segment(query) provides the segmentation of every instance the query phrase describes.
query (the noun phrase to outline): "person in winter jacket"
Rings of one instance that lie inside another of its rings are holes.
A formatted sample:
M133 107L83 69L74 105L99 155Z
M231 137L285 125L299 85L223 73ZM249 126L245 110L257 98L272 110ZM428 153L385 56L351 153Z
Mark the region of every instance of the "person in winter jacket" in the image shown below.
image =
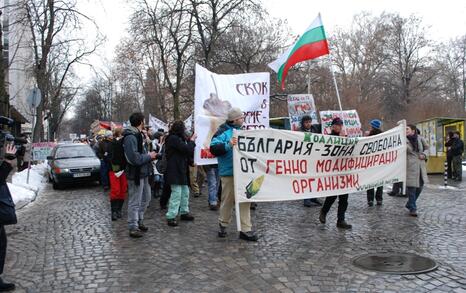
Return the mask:
M121 213L122 209L127 193L127 179L124 170L126 166L126 161L124 157L124 150L122 142L123 137L121 128L114 129L113 138L110 149L110 157L111 169L109 173L110 185L111 220L114 221L122 217Z
M422 191L424 184L428 182L426 163L428 152L428 146L426 142L417 132L416 126L412 125L408 125L406 129L407 137L407 162L406 181L408 201L405 207L408 209L411 216L417 217L417 207L416 202Z
M107 130L103 139L99 142L97 155L101 162L100 174L101 176L101 182L105 192L109 189L109 173L111 165L110 158L110 151L112 140L112 132L109 130Z
M462 140L460 138L460 132L456 130L453 134L453 139L451 147L452 165L452 179L458 181L462 181L462 157L464 150L464 144Z
M352 225L348 224L345 220L345 214L347 209L348 203L348 194L342 194L344 195L326 197L322 208L320 213L319 220L322 224L326 224L326 216L329 211L331 207L338 197L339 200L338 205L337 222L336 227L343 229L351 229ZM332 130L330 135L341 136L341 132L343 124L343 121L337 117L332 120Z
M321 133L321 125L317 124L312 124L312 119L310 116L306 115L307 116L303 116L300 122L300 131L302 132ZM322 206L322 203L316 198L312 198L308 199L304 199L303 205L307 207L311 207L313 204L318 206Z
M233 148L237 143L237 138L233 138L233 129L240 129L244 121L243 112L238 108L231 108L228 113L227 123L221 125L211 141L210 148L211 153L217 157L218 161L218 167L222 188L218 236L223 238L227 236L226 228L231 221L235 199L233 173ZM240 239L251 241L257 241L258 237L252 230L250 214L250 202L239 203L240 214L241 230L239 234Z
M192 164L194 153L196 135L195 134L188 139L185 134L186 130L185 125L183 121L175 121L170 128L168 137L166 138L165 147L167 165L165 175L165 184L169 184L171 187L171 193L169 202L168 211L166 214L167 222L168 226L178 226L177 218L179 212L181 221L193 221L194 217L189 213L189 165Z
M383 186L380 186L375 189L374 188L367 190L367 198L368 206L371 207L374 205L374 196L378 206L381 206L383 201ZM370 121L370 124L371 128L367 136L371 136L376 135L382 133L381 126L382 128L382 123L383 122L378 119L374 119Z
M131 126L124 129L123 134L123 144L125 157L127 162L125 170L128 183L128 224L130 237L138 238L143 237L143 232L147 232L148 228L143 223L145 211L151 199L151 191L148 180L148 176L150 175L151 161L157 158L157 152L148 152L145 143L145 138L143 134L144 126L144 115L141 113L133 113L129 118Z

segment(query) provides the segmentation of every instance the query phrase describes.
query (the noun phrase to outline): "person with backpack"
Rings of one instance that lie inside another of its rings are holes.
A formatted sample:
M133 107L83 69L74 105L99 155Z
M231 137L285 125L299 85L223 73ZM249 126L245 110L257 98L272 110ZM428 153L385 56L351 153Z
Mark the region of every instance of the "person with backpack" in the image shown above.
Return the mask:
M157 152L148 152L145 143L145 139L143 134L144 126L144 115L139 112L135 112L129 117L130 125L123 132L123 144L125 157L127 162L125 170L128 183L128 218L129 236L135 238L143 237L143 232L147 232L148 228L143 224L144 214L151 199L151 191L148 179L150 174L151 162L157 158Z
M111 145L110 151L111 163L111 169L109 173L110 185L110 193L111 213L111 217L112 221L116 221L117 219L122 217L121 211L126 197L128 185L126 175L124 171L126 166L126 162L123 145L123 138L122 134L123 130L119 128L114 129L113 138Z
M166 156L167 165L165 173L165 184L170 185L171 189L171 193L168 208L166 215L167 223L170 226L178 226L177 217L180 213L180 221L193 221L194 217L190 214L189 207L189 166L193 164L193 160L195 144L196 134L193 134L190 138L186 137L186 129L183 121L178 120L173 123L169 131L169 135L166 139L164 156Z
M244 115L240 108L232 108L228 113L227 121L219 127L212 140L210 146L210 152L217 157L219 172L222 188L221 202L219 220L219 226L218 237L225 238L227 235L226 229L231 221L233 208L235 203L234 183L233 172L233 148L237 143L237 138L233 137L234 129L240 130L244 122ZM250 214L250 202L244 202L239 204L240 214L241 230L239 234L239 238L248 241L257 241L258 237L254 231L252 231L252 226Z

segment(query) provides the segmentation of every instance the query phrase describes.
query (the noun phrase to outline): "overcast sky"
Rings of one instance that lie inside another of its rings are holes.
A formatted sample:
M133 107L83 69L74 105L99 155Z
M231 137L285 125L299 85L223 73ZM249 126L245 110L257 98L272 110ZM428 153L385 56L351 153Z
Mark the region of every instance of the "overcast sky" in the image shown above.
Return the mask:
M264 0L263 2L272 16L287 20L293 34L301 34L310 24L320 11L328 36L338 27L348 26L351 22L353 15L365 11L370 12L377 15L384 11L398 13L405 17L414 14L423 19L425 25L429 27L429 36L434 39L443 41L466 34L466 0L447 0L439 1L417 0L326 0L322 1L300 0ZM133 1L123 0L99 0L95 1L89 0L85 1L79 0L80 10L95 19L102 34L107 37L107 42L100 50L100 55L92 57L91 63L98 67L109 62L113 58L115 49L121 38L125 35L129 17L133 8ZM86 68L79 68L79 75L86 79L93 73Z

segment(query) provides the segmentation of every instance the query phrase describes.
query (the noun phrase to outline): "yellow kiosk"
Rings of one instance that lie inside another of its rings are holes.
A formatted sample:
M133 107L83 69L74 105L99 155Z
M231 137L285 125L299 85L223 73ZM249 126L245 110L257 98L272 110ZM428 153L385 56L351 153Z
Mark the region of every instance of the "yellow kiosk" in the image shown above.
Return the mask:
M426 139L429 146L429 155L427 165L427 173L444 173L444 163L446 160L446 153L445 142L449 131L459 131L461 139L464 141L465 135L465 118L456 118L436 117L416 123L416 127L420 130L422 136Z

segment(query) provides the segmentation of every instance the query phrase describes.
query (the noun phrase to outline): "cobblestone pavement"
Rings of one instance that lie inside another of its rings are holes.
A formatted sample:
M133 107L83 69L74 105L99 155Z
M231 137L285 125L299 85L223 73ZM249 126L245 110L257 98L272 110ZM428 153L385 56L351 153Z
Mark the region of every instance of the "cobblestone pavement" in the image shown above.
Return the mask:
M108 197L97 187L77 187L55 192L48 186L38 200L18 212L19 225L8 227L9 245L4 279L17 282L19 292L384 292L466 292L466 183L460 189L444 190L432 185L426 187L418 202L420 216L416 218L409 217L404 207L406 199L384 196L384 206L368 208L364 194L351 194L347 220L353 224L353 231L339 231L336 227L336 203L330 212L325 226L318 222L319 207L305 208L300 201L280 203L261 203L253 214L253 221L261 237L257 244L239 240L232 224L227 239L216 238L218 212L207 210L207 197L191 198L191 209L196 218L192 223L183 222L176 228L168 227L156 201L152 201L147 216L146 223L150 229L143 239L129 239L125 221L110 222ZM365 253L398 251L411 252L434 258L440 264L437 270L426 274L398 276L365 271L351 266L351 259Z

